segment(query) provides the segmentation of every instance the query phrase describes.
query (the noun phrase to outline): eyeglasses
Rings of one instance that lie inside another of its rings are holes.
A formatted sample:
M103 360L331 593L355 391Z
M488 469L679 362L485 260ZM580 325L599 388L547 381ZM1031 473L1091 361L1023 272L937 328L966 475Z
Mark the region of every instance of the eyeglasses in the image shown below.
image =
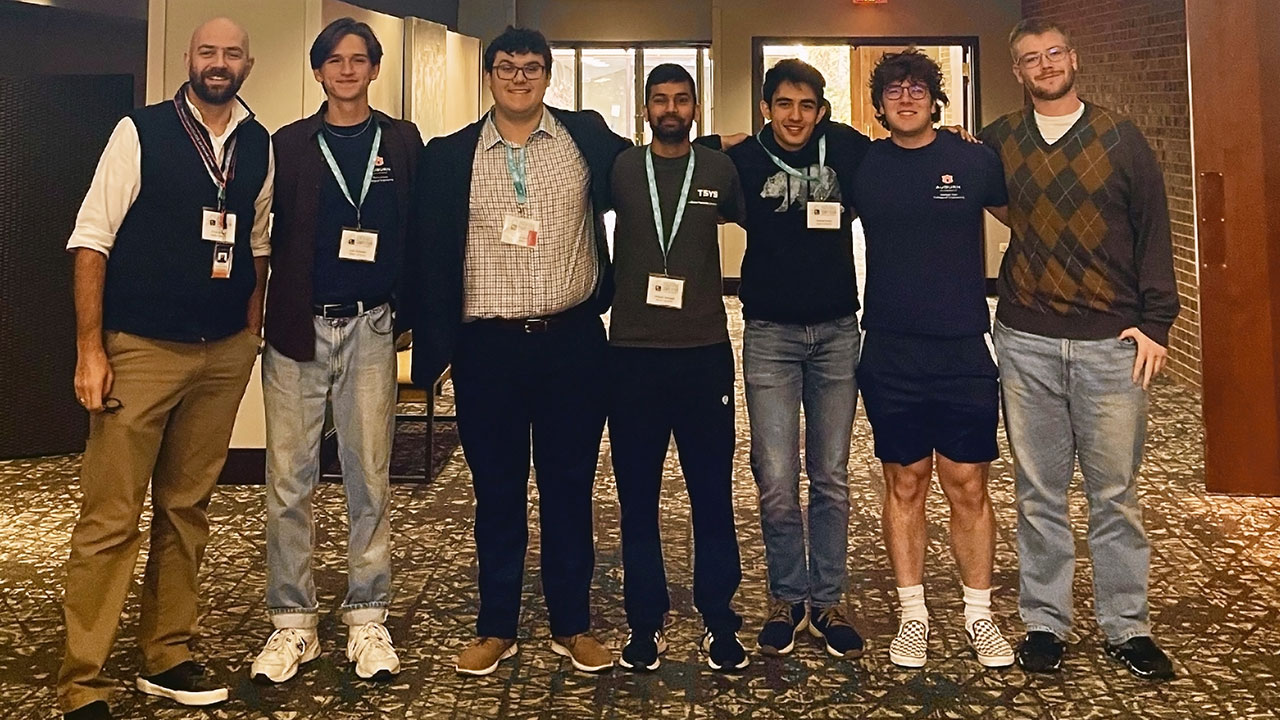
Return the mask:
M493 72L499 79L506 80L515 80L517 73L522 73L527 80L536 80L542 77L546 69L544 65L540 63L532 63L522 66L518 66L511 63L501 63L493 67Z
M1065 46L1054 46L1042 52L1036 52L1028 53L1022 56L1017 60L1017 64L1021 67L1027 69L1037 68L1041 65L1043 60L1047 60L1053 64L1058 64L1064 61L1069 55L1072 49Z
M109 414L115 414L123 408L123 404L119 399L112 397L108 397L103 402L103 412Z
M885 88L883 93L885 98L891 100L898 100L902 98L904 91L913 99L920 100L926 98L929 92L926 86L919 84L913 84L909 86L895 85L890 85Z

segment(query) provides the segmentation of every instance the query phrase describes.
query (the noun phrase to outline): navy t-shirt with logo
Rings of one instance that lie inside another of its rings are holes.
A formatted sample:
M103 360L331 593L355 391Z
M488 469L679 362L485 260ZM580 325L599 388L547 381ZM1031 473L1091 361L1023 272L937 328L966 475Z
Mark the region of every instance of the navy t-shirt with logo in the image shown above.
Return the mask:
M401 260L395 241L399 223L394 171L384 159L389 127L384 126L382 144L375 162L371 184L360 214L363 229L379 231L379 240L374 262L338 258L342 228L357 226L357 211L342 192L327 163L322 161L323 176L320 180L320 211L316 226L315 259L313 271L313 302L317 304L341 304L363 301L371 302L389 299L394 289ZM366 124L352 128L325 125L322 131L354 200L358 202L375 134L373 126Z
M986 302L983 237L984 208L1008 205L1008 200L1002 165L995 151L983 145L967 142L951 132L939 132L932 144L907 150L886 139L872 143L857 173L853 192L866 237L866 281L862 327L904 334L950 337L981 335L989 330L989 310Z

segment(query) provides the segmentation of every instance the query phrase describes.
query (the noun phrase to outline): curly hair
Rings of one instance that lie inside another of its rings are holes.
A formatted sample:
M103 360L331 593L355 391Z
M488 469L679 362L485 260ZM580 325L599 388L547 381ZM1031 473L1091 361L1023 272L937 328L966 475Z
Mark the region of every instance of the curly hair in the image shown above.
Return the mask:
M932 105L931 120L937 123L941 118L942 108L949 104L949 99L943 88L943 76L941 68L935 60L912 46L901 52L883 54L872 71L870 85L872 103L876 111L876 117L882 126L889 129L882 106L883 92L888 85L910 80L923 83L928 87Z

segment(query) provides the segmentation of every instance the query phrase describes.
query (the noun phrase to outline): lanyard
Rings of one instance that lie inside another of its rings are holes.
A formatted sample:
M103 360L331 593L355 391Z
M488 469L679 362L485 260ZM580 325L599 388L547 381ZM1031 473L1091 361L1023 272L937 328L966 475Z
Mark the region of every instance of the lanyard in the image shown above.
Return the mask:
M670 248L679 230L687 206L695 165L695 152L691 147L682 189L677 204L670 235L667 235L662 215L653 161L651 146L646 149L646 168L651 204L660 247L663 253L664 267L664 274L667 274L667 259Z
M361 217L362 207L370 187L381 139L381 126L375 122L375 131L370 154L364 174L358 203L353 198L345 178L332 153L325 138L323 128L317 136L321 151L326 160L337 183L344 196L355 208L357 212L357 230L361 229Z
M526 146L514 147L504 139L502 141L505 149L507 166L516 196L517 204L523 208L528 203L527 186L527 169L526 165L527 159Z
M772 153L767 147L763 141L763 128L757 136L759 143L764 151L773 162L777 166L788 174L795 177L811 182L818 182L822 179L821 176L813 176L799 171L786 163ZM826 138L825 133L819 140L818 146L819 151L818 165L820 174L824 165L825 167L826 151Z
M205 167L218 189L218 210L224 217L223 223L225 228L226 200L226 187L234 178L237 140L235 133L224 146L223 161L221 165L217 162L211 143L206 134L201 132L196 120L187 104L185 94L188 84L184 84L173 99L178 116L188 136L194 145Z

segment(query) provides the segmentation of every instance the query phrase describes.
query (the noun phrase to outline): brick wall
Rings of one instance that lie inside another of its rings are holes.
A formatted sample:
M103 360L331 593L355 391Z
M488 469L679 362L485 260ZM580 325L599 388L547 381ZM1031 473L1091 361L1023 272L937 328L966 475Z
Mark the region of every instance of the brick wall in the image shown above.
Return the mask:
M1022 0L1023 16L1054 19L1070 32L1082 66L1076 82L1082 97L1131 117L1147 137L1164 169L1173 233L1175 273L1183 309L1170 335L1170 374L1181 383L1199 389L1201 381L1199 290L1194 222L1189 83L1187 66L1185 0Z

